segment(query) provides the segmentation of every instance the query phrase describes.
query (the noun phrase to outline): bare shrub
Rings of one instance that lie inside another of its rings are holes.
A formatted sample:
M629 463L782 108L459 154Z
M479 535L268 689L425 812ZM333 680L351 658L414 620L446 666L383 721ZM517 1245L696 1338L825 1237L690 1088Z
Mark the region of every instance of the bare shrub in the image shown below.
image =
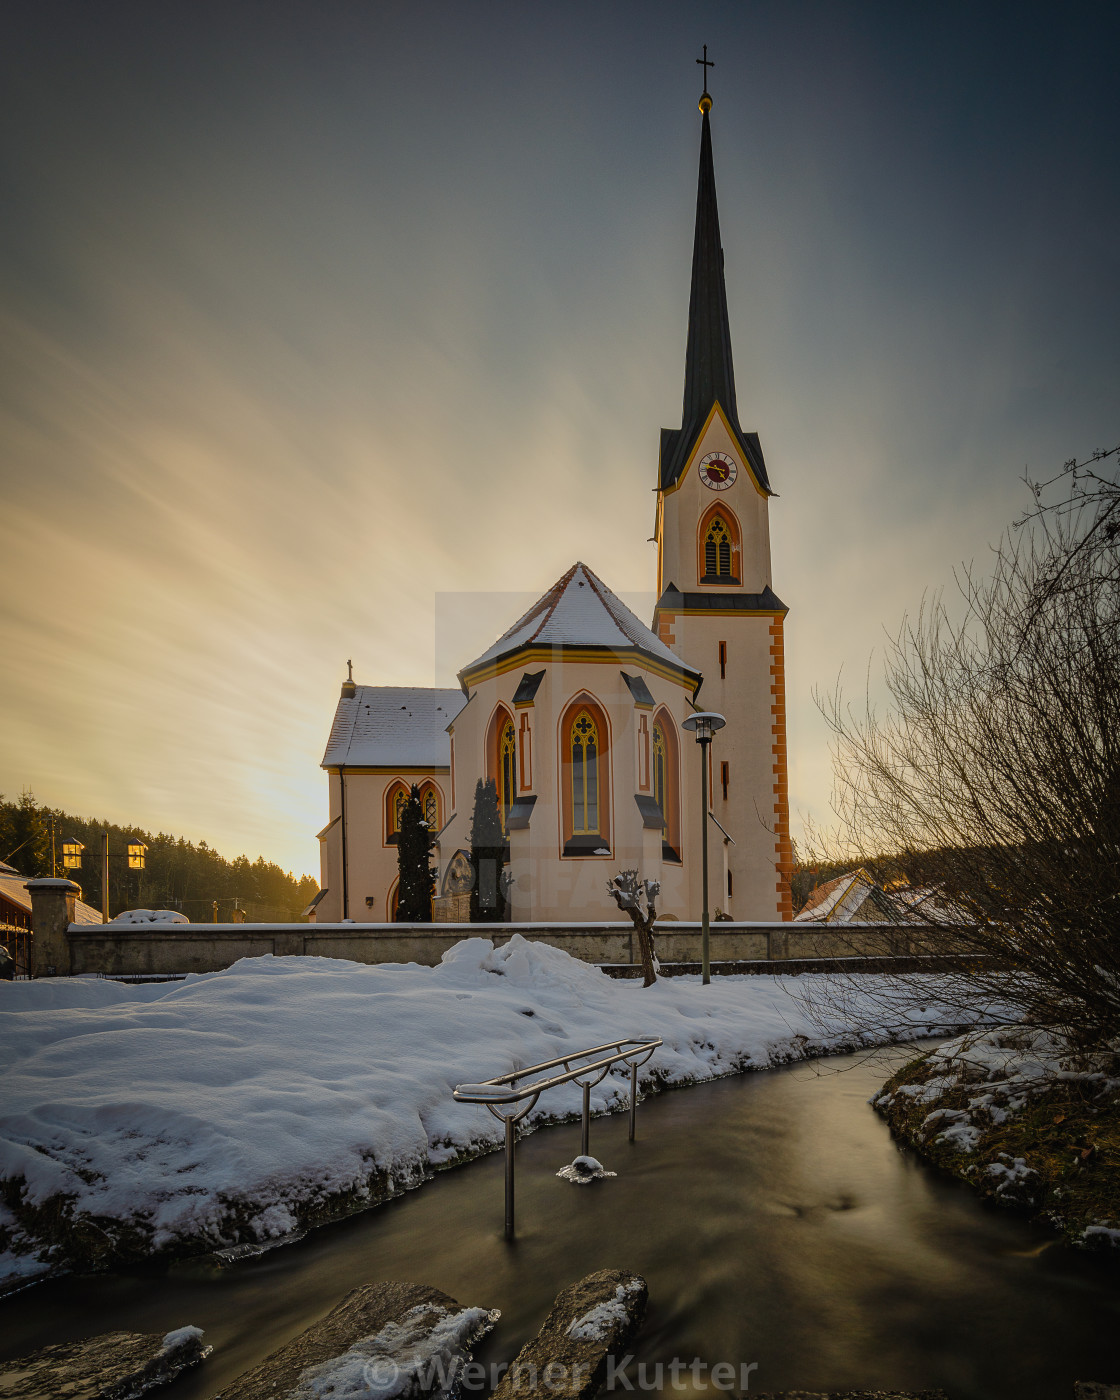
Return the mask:
M1059 1030L1076 1042L1097 1043L1120 1035L1120 491L1101 466L1113 452L1097 454L1088 485L1071 462L1055 480L1068 488L1060 500L1047 504L1043 487L1034 487L1036 505L997 548L989 577L966 570L958 577L963 612L956 618L940 594L926 599L888 646L884 670L889 703L881 714L868 699L859 711L846 704L839 690L817 700L834 734L838 831L830 844L889 884L901 869L912 884L936 891L912 913L928 933L926 943L977 956L978 969L956 983L961 1001L987 1007L997 997L1029 1022ZM890 851L887 862L867 853Z

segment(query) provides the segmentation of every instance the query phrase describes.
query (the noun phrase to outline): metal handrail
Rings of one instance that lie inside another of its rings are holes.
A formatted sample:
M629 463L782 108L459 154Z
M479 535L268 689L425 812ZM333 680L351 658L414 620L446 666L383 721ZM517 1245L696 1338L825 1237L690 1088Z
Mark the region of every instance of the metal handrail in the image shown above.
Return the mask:
M646 1039L625 1038L562 1056L480 1082L456 1085L452 1097L458 1102L482 1105L505 1125L505 1237L512 1240L514 1231L514 1150L516 1138L515 1125L530 1112L543 1092L566 1082L579 1082L583 1091L581 1151L584 1156L589 1155L590 1089L603 1080L613 1064L629 1062L631 1085L629 1116L629 1142L636 1138L637 1071L663 1042L660 1037ZM517 1088L517 1082L559 1066L565 1066L565 1072ZM572 1068L573 1061L601 1055L605 1050L613 1053ZM513 1106L508 1112L501 1112L500 1105ZM596 1075L586 1080L580 1076Z

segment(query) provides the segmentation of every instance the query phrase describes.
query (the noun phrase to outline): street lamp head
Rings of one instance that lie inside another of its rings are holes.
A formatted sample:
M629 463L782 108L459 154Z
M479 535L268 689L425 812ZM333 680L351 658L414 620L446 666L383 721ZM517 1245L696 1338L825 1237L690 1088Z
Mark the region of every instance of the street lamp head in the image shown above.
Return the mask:
M685 719L682 723L683 728L694 732L696 740L701 744L710 742L715 732L726 726L726 720L724 716L716 712L696 712Z
M63 869L81 869L82 855L84 848L84 844L74 838L64 838L61 844L63 859Z
M127 844L128 865L131 870L145 870L146 845L135 838L130 838Z

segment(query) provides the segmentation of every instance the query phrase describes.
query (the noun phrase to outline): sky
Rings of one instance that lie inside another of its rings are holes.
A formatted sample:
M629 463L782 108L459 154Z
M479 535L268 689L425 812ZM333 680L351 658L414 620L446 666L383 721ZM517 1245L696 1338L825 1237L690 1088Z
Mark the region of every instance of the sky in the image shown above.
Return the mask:
M1120 9L1103 4L691 3L286 3L9 0L0 13L0 469L4 524L0 633L0 793L171 833L316 875L328 795L319 763L348 657L361 684L445 684L578 558L649 618L654 596L653 498L660 427L679 427L698 149L701 44L710 47L713 136L741 425L760 434L770 472L774 589L786 604L790 787L794 829L829 820L832 761L813 689L862 695L888 633L962 562L979 562L1029 500L1021 480L1120 441L1120 111L1114 83Z

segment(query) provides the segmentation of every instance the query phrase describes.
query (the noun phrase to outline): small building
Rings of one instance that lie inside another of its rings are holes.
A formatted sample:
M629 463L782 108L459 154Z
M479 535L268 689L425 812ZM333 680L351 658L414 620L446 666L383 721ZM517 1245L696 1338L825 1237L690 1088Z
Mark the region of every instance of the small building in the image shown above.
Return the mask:
M836 877L814 888L804 906L795 917L793 921L826 924L840 924L852 922L869 922L892 923L902 922L901 911L863 867Z
M397 891L397 845L402 814L412 785L417 785L428 826L438 834L453 812L450 727L467 700L459 689L358 686L351 677L344 684L322 763L329 780L330 820L320 833L321 891L304 915L331 922L348 918L374 922L393 920Z

